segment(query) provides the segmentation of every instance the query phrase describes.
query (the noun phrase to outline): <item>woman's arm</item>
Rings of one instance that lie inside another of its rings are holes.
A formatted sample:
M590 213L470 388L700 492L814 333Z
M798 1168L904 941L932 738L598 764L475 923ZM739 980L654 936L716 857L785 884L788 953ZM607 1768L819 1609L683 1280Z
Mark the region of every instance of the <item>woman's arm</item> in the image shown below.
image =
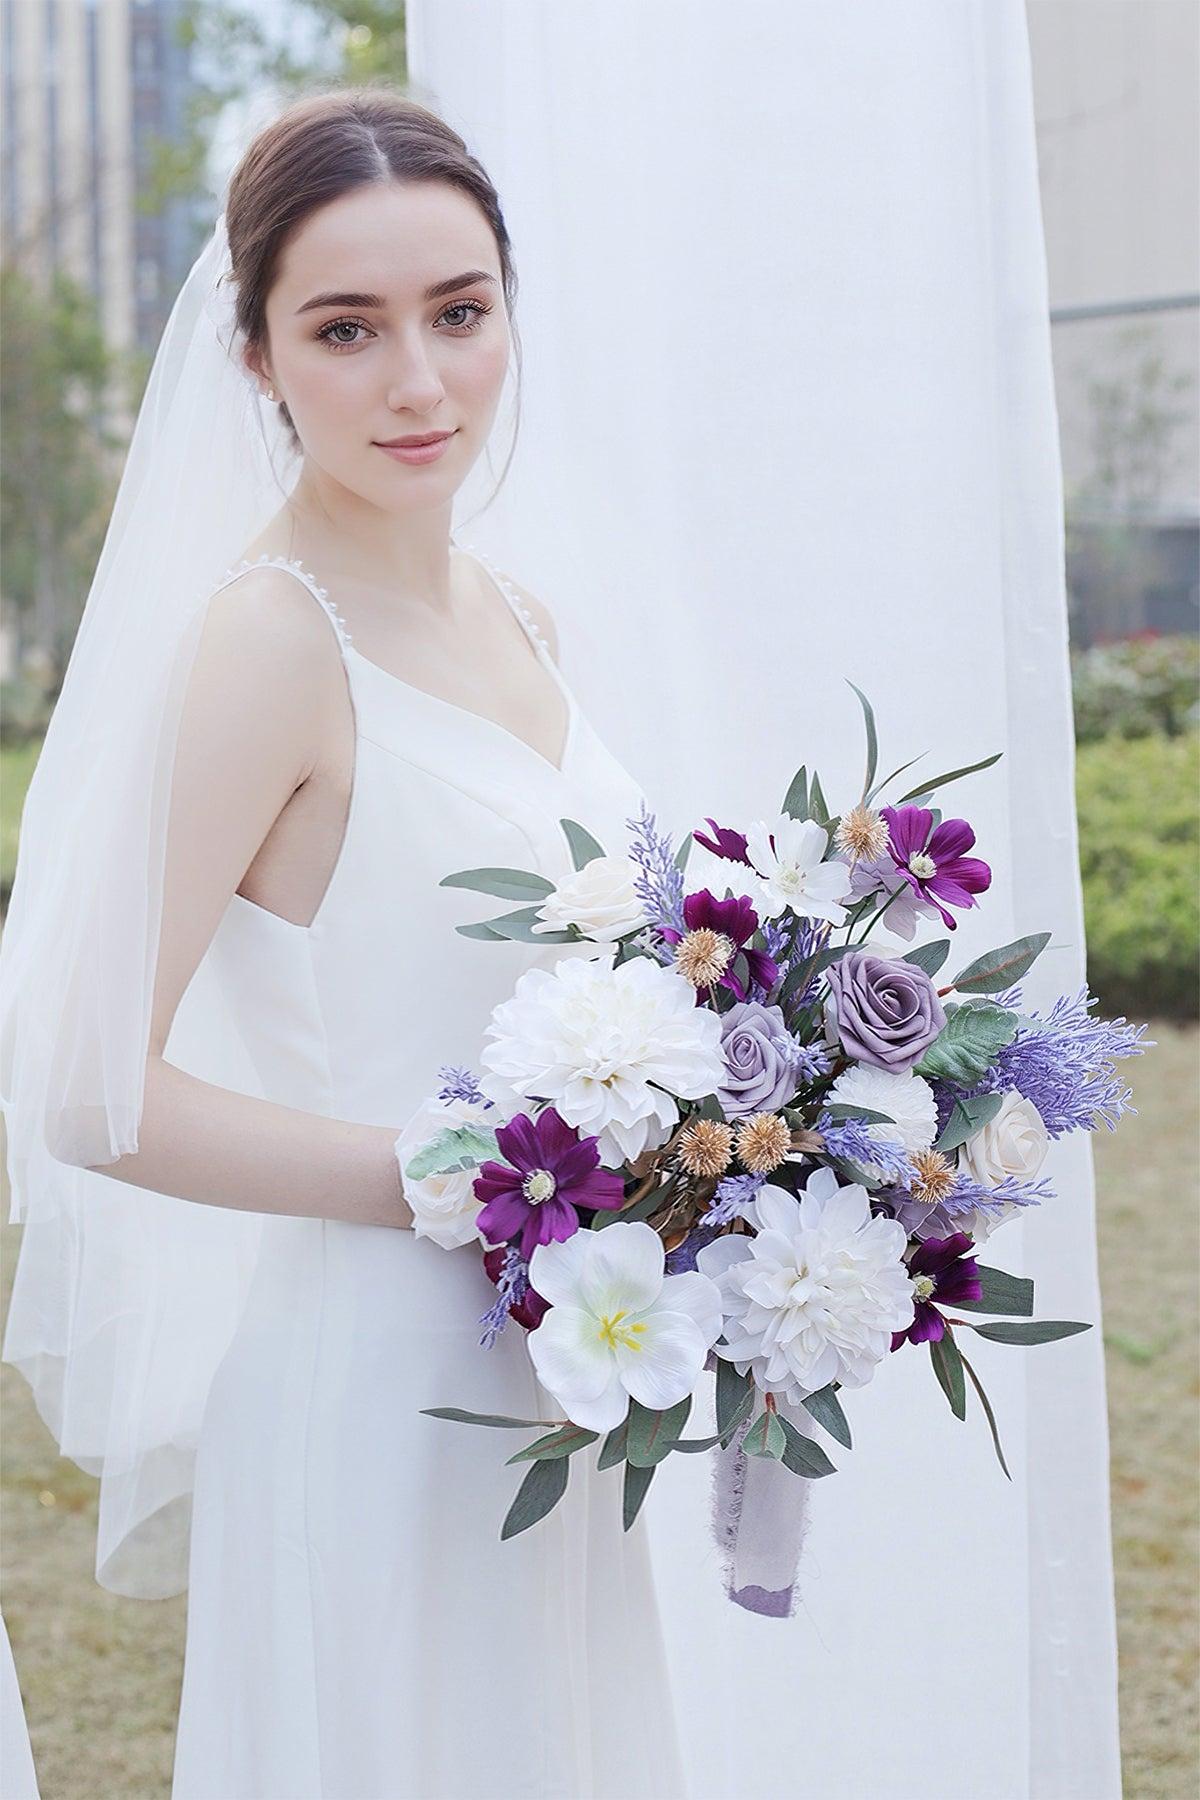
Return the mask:
M163 1054L178 1004L247 868L291 795L310 774L349 706L342 658L327 618L287 573L265 566L216 594L209 604L181 716L171 794L161 930L138 1150L96 1171L150 1190L234 1209L412 1228L393 1147L399 1129L338 1120L215 1086L168 1063Z

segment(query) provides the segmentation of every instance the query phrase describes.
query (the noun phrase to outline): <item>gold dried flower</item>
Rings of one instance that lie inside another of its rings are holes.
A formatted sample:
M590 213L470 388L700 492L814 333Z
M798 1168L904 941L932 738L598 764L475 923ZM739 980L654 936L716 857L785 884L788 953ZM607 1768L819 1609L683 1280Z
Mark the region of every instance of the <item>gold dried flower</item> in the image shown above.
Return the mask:
M889 836L887 824L874 809L860 802L841 819L835 835L836 847L857 859L863 858L869 860L882 856L888 848Z
M791 1147L792 1131L784 1118L772 1112L759 1112L740 1122L737 1131L737 1151L739 1159L747 1169L757 1173L769 1173L783 1162Z
M710 1177L722 1174L728 1166L732 1156L734 1134L732 1128L722 1121L700 1118L691 1121L681 1130L677 1145L678 1160L687 1172L695 1176Z
M674 967L687 981L697 988L710 987L720 980L736 954L737 947L730 937L709 927L701 927L685 934L676 947Z
M923 1149L911 1154L910 1161L915 1177L910 1190L912 1198L922 1202L939 1203L949 1195L955 1183L956 1169L942 1152L932 1149Z

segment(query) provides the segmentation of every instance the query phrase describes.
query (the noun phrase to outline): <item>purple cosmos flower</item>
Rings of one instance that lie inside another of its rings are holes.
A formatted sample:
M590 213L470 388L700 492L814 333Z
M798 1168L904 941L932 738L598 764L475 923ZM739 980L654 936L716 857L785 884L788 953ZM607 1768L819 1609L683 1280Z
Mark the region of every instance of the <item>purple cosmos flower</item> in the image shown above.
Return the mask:
M934 828L932 810L909 805L897 808L883 807L880 814L889 828L889 851L897 868L915 893L937 908L947 928L956 929L956 923L946 905L968 908L976 905L974 895L989 888L992 870L985 862L963 854L975 844L975 833L964 819L945 819Z
M600 1168L597 1137L583 1138L563 1120L555 1108L547 1106L534 1120L521 1112L496 1131L497 1145L506 1161L484 1161L472 1187L483 1204L476 1225L491 1244L502 1244L521 1231L521 1253L527 1262L537 1245L570 1238L580 1225L577 1207L616 1209L624 1203L624 1185L620 1175Z
M976 1261L968 1252L975 1248L969 1233L958 1231L945 1238L928 1238L919 1245L908 1262L908 1269L916 1284L913 1323L904 1330L893 1332L891 1348L894 1352L906 1339L914 1343L941 1340L945 1333L945 1323L934 1298L944 1304L981 1299L982 1285Z
M747 960L749 977L769 992L778 978L778 968L774 960L763 951L747 947L748 941L758 929L759 921L752 900L746 896L718 900L708 889L702 889L687 895L683 903L684 932L664 926L660 935L670 943L680 943L687 932L707 928L728 938L738 950L743 950ZM736 954L731 958L724 972L713 985L728 988L739 1002L746 999L746 988L735 972ZM702 992L711 992L711 988L702 990L697 988L697 1000L702 1003Z
M731 828L719 827L711 817L706 820L714 835L711 839L696 831L692 833L693 838L703 846L722 858L740 862L749 866L748 843L745 835Z

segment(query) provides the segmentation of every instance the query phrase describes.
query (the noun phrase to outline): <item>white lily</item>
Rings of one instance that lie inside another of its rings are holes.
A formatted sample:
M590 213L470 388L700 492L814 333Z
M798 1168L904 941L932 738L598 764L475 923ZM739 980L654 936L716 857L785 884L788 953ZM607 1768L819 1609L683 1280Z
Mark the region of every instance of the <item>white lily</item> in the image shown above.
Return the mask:
M654 1411L668 1409L691 1393L724 1322L717 1283L694 1271L665 1276L665 1250L660 1236L643 1221L617 1222L598 1231L581 1229L567 1239L536 1246L529 1263L529 1282L551 1307L526 1341L538 1378L576 1425L600 1432L610 1431L625 1418L630 1396Z

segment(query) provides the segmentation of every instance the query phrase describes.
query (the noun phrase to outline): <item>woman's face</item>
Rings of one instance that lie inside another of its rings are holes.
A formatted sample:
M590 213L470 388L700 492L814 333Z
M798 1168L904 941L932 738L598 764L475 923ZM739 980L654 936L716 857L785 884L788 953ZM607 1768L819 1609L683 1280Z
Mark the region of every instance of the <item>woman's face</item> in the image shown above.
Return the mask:
M448 504L487 441L504 382L511 344L498 253L490 226L472 198L446 183L385 183L358 188L311 214L285 246L266 305L268 339L261 370L290 411L307 460L350 491L390 512ZM452 433L436 460L408 463L379 447L388 440L443 431Z

